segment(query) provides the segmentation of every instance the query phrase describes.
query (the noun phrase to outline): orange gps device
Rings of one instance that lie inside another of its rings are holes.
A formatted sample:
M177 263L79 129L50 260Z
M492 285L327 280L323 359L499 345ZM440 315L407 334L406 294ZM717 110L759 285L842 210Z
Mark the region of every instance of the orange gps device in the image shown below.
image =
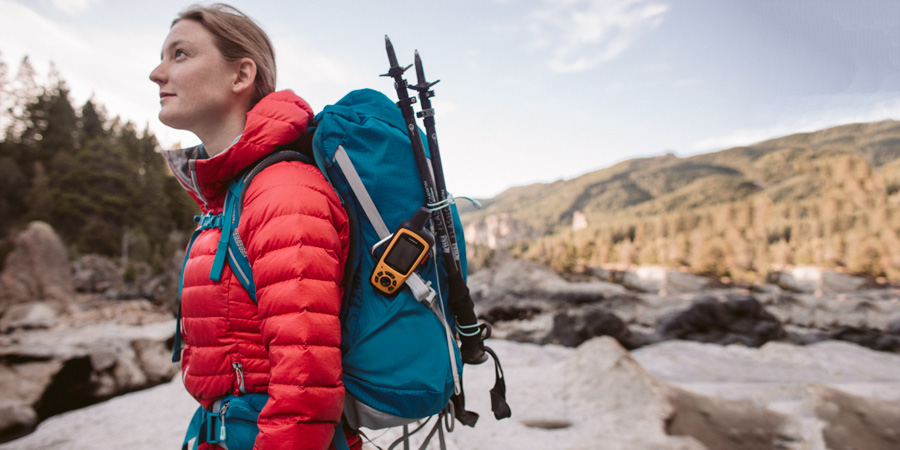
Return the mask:
M392 235L389 243L377 262L370 278L371 285L386 294L393 294L399 291L407 279L424 260L434 243L432 235L423 227L431 212L426 208L422 207L414 215L412 219L403 222Z

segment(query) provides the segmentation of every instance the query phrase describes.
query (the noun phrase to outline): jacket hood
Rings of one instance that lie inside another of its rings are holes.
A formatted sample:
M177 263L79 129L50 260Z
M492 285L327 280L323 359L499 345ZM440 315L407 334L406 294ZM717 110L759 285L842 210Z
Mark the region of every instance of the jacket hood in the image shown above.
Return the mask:
M306 101L289 90L272 93L263 98L248 112L244 131L236 143L214 157L210 157L202 145L184 149L165 151L164 155L171 170L182 185L200 205L204 211L222 203L228 182L254 163L274 151L280 146L291 143L304 134L309 123L314 117L313 111Z

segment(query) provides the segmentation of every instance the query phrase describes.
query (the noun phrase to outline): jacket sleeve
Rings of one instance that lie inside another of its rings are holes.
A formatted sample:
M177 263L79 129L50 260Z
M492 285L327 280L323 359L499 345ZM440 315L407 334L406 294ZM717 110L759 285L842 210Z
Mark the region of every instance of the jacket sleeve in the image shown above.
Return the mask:
M334 429L341 416L344 395L341 366L340 333L341 280L347 249L347 218L330 186L314 167L299 163L281 163L266 169L252 183L246 194L241 221L243 235L255 279L262 339L267 349L270 364L269 399L258 419L260 431L256 441L256 449L325 449L330 445Z

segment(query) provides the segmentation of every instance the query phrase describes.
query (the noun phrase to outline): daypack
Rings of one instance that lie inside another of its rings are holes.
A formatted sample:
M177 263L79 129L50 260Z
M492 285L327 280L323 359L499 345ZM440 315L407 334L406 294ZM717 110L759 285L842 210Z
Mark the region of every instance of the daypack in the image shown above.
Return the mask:
M384 95L374 90L358 90L350 93L335 104L326 107L316 117L312 146L316 164L324 173L342 200L351 223L351 242L345 279L348 283L342 310L342 359L346 397L344 413L351 426L375 429L404 424L439 413L448 404L451 395L460 390L459 381L463 366L453 336L454 319L447 311L448 285L445 271L437 254L427 260L396 295L384 295L368 282L377 260L369 250L426 203L402 116L396 105ZM463 229L454 208L453 215L457 231ZM461 259L465 262L465 245L460 245Z
M312 133L312 161L300 152L287 150L271 154L229 185L221 218L201 218L201 227L217 226L222 228L222 238L214 261L211 278L216 279L227 262L252 298L256 300L252 271L243 245L237 233L244 193L254 177L265 168L282 161L297 160L317 165L340 197L350 222L350 248L344 274L344 296L341 310L343 383L345 387L344 419L353 428L377 429L405 425L457 406L456 417L472 426L478 415L464 410L461 381L463 366L455 339L455 318L447 309L449 286L438 245L432 248L431 255L396 294L386 295L374 288L368 281L377 260L372 249L426 203L403 117L396 104L378 91L357 89L317 114L307 134ZM449 203L457 232L462 274L466 270L465 242L455 204ZM495 387L491 394L505 396L505 387ZM498 385L502 383L502 369L496 364ZM181 339L176 336L176 352Z

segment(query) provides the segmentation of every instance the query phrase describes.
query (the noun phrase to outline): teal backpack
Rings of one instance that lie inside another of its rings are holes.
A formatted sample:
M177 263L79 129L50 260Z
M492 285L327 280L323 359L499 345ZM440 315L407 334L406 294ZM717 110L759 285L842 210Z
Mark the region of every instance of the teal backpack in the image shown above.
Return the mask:
M347 398L343 412L352 428L364 427L374 429L400 425L439 413L448 404L451 395L459 392L463 365L454 338L454 318L447 312L448 282L439 257L431 257L407 281L408 288L390 296L381 293L368 282L377 260L369 251L426 203L421 187L403 117L395 104L380 92L360 89L350 93L335 104L328 106L316 116L312 146L316 164L324 173L340 197L353 227L345 279L348 283L342 311L342 360ZM457 231L463 229L453 208ZM464 244L460 260L465 261Z
M345 387L344 419L351 428L378 429L405 425L434 415L449 414L467 425L473 426L479 415L465 410L462 382L463 365L456 341L455 317L448 309L449 286L439 246L432 246L430 257L406 281L406 287L389 296L374 288L369 280L377 261L373 249L426 203L403 117L397 105L384 95L374 90L356 90L317 114L307 136L312 135L311 152L282 151L271 154L230 184L222 216L200 218L201 227L222 227L222 235L210 278L218 279L226 261L252 298L256 300L252 270L237 232L244 192L254 176L267 167L285 160L298 160L317 165L341 199L350 222L350 247L343 280L345 293L341 310L343 383ZM509 416L502 370L493 352L487 349L495 359L496 383L491 392L494 414L499 419ZM216 414L199 410L185 441L202 429L213 430L197 441L216 442ZM462 274L466 270L465 242L455 204L449 202L457 234ZM343 434L339 425L335 434L336 448L344 448ZM176 336L176 354L180 347L180 329Z

